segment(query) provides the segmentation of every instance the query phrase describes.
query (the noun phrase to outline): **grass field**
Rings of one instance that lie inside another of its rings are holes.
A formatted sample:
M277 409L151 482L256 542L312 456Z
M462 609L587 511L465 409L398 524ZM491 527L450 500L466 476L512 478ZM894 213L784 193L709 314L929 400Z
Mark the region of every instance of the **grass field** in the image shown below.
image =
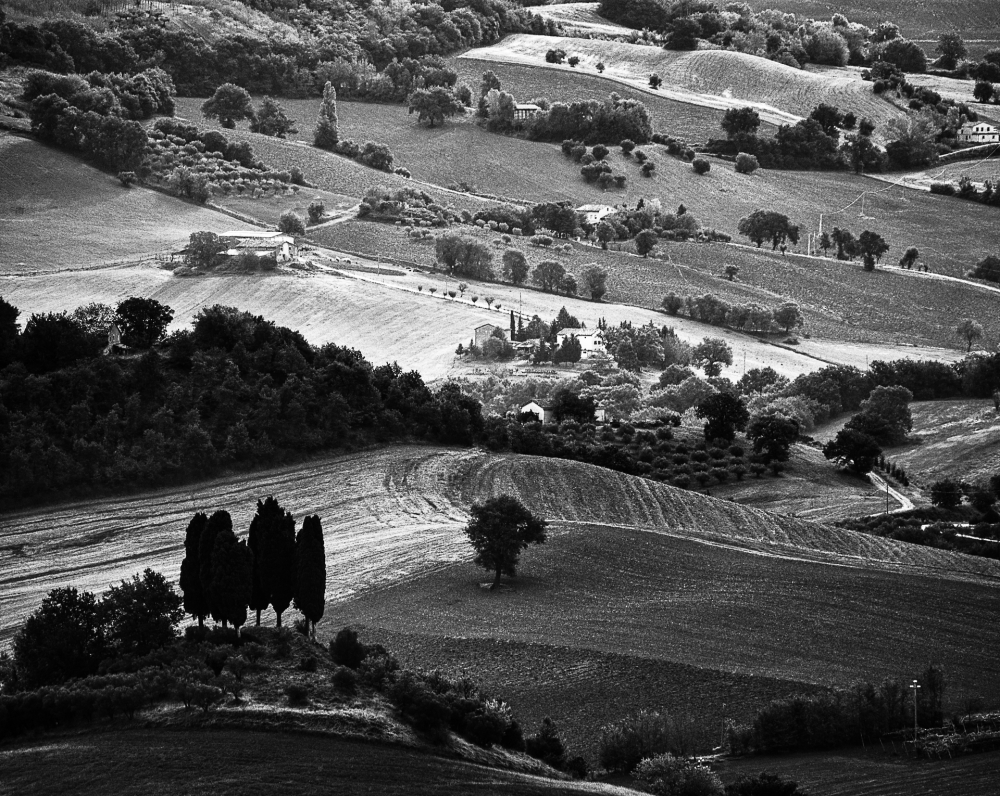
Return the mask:
M328 218L342 216L357 204L356 198L317 189L303 188L293 195L285 196L270 195L266 197L253 198L245 195L215 196L211 199L212 204L241 215L250 217L263 224L276 227L282 214L289 211L297 214L308 224L308 206L315 201L323 203Z
M144 188L125 189L115 178L88 165L73 156L25 138L0 132L0 247L0 273L85 267L120 259L133 258L183 247L192 231L219 231L248 228L246 224L220 214Z
M589 34L620 35L626 35L632 33L632 29L612 23L597 14L598 3L574 2L549 5L537 6L535 12L544 18L554 20L562 24L565 30L573 35L584 36Z
M579 274L587 264L597 263L609 272L607 301L654 310L669 290L692 296L711 292L733 303L755 302L773 307L788 299L798 302L806 315L806 330L816 339L801 339L795 351L822 359L864 366L868 360L900 357L957 358L959 342L953 331L957 317L976 317L987 330L987 342L1000 339L999 295L955 282L907 277L896 270L865 273L858 263L843 263L830 259L798 258L745 248L719 245L662 243L655 252L659 258L644 259L594 247L575 247L573 255L558 258L569 271ZM366 222L352 221L318 230L314 238L324 245L428 264L433 255L429 246L410 242L400 230ZM752 337L701 324L690 325L685 319L656 314L657 321L700 336L722 336L742 350ZM553 257L551 252L517 241L514 245L525 252L531 264ZM727 264L737 264L741 270L734 283L721 276ZM492 233L463 228L462 233L490 242ZM603 309L581 310L589 315ZM844 341L831 347L830 340Z
M772 123L792 123L808 115L816 105L825 102L873 119L881 127L890 119L903 116L903 112L887 101L875 96L857 71L844 69L799 70L765 59L730 51L708 50L691 52L669 51L646 45L517 34L506 38L497 45L471 50L465 56L482 60L533 65L557 70L594 72L597 63L603 61L607 67L602 77L610 82L621 82L644 91L720 110L749 105L758 109L761 117ZM545 53L555 46L581 58L578 66L546 64ZM648 89L648 77L655 71L664 82L658 90Z
M260 732L223 729L183 731L134 727L47 738L0 749L0 765L4 772L3 792L100 796L110 792L140 796L154 792L164 796L271 795L295 796L329 792L349 796L378 793L387 796L452 796L513 794L517 796L556 796L560 794L624 794L633 792L600 784L564 782L486 767L410 749L292 732Z

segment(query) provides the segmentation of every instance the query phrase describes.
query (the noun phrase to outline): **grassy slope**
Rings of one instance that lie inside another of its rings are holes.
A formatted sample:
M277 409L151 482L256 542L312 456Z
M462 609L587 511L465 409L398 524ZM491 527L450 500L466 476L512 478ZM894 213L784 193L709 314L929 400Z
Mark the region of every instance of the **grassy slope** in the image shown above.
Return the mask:
M6 791L52 794L151 794L241 794L314 794L320 792L417 796L423 794L548 796L558 794L626 792L607 787L555 781L529 775L497 770L404 748L289 732L257 732L226 729L191 731L138 729L89 732L50 740L24 743L0 751Z
M606 64L605 78L655 93L647 88L649 75L655 72L664 80L659 91L668 96L719 109L751 105L758 108L762 116L773 122L785 123L807 116L817 104L825 102L873 119L882 127L889 119L903 116L901 109L872 94L870 85L862 82L858 73L850 70L799 70L765 59L729 51L711 50L691 52L669 51L644 45L518 34L508 37L497 45L471 50L467 56L479 59L542 66L557 70L579 70L592 73L600 60ZM555 46L581 58L578 66L546 64L545 53Z
M0 132L0 159L3 163L3 190L0 194L0 272L78 267L179 248L186 242L190 232L200 230L220 231L247 228L237 220L141 187L125 190L115 178L88 165L70 155L31 140Z
M903 355L937 356L941 354L917 349L891 349L891 345L956 347L960 344L953 331L956 318L973 316L985 326L987 342L1000 338L1000 316L996 313L1000 295L952 282L919 279L884 270L866 274L858 263L843 263L830 259L782 257L769 251L717 245L662 243L655 250L656 257L645 259L587 246L576 247L572 256L558 255L565 268L579 275L587 264L598 263L609 272L607 300L654 309L669 290L692 296L709 292L735 303L754 303L775 307L786 299L798 302L806 315L806 330L816 337L862 343L866 346L841 346L834 352L824 341L803 341L797 350L831 361L845 361L845 356L863 367L867 357L876 360ZM312 236L321 244L429 265L433 254L429 245L410 243L402 231L379 224L353 221L324 228ZM532 265L554 256L548 251L514 238L512 245L525 251ZM748 337L698 323L699 336L711 335L746 341ZM463 227L462 233L490 242L496 234ZM721 278L727 264L735 264L741 269L736 282ZM658 322L691 329L685 320L659 315Z
M908 474L927 484L948 477L974 482L983 481L1000 471L1000 415L995 411L992 400L942 401L914 403L911 407L913 422L912 443L886 451L887 456L904 467Z

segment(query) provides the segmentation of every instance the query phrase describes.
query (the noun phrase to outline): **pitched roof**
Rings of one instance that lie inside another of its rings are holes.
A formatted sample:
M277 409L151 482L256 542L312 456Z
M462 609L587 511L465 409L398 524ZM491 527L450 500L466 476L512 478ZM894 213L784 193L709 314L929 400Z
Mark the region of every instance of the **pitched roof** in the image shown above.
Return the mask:
M502 329L503 327L493 324L489 323L485 323L473 328L475 332L481 329L486 328Z
M596 334L598 330L597 329L575 328L564 328L557 333L557 335L570 335L578 337L592 336Z

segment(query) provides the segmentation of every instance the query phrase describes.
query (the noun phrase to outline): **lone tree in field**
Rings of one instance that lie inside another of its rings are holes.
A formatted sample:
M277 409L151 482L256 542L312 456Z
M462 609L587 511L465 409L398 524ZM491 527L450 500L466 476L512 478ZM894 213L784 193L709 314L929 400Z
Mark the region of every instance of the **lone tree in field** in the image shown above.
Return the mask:
M187 265L193 268L209 269L218 264L222 253L228 248L222 241L216 233L207 231L190 233L185 260Z
M866 230L862 232L858 239L859 249L863 257L864 267L865 271L873 271L876 265L884 254L889 251L890 248L886 241L877 233Z
M785 302L774 312L774 319L777 324L785 330L786 334L790 332L792 328L802 326L804 322L804 318L800 310L798 305L792 302Z
M726 111L720 125L730 139L743 135L750 136L755 135L761 123L759 115L755 109L748 107L742 108L732 108Z
M529 267L526 259L523 253L515 249L506 250L502 259L502 273L504 280L516 285L523 284L529 273Z
M207 118L216 118L224 128L234 128L237 121L254 118L254 111L250 94L243 88L230 83L225 83L217 88L213 96L204 102L201 107L202 114Z
M339 140L339 131L336 100L336 91L329 80L325 85L316 127L314 134L314 145L320 148L331 150L335 148Z
M607 250L609 242L615 239L616 235L615 229L611 224L606 221L600 221L597 225L595 230L596 238L600 241L602 249Z
M280 628L282 624L282 615L294 599L296 583L295 521L290 513L286 512L279 521L270 523L266 528L262 542L262 560L261 575L265 590L269 592L272 606L276 614L276 626Z
M776 250L780 245L784 245L787 241L797 245L799 238L799 227L791 224L788 217L774 211L756 210L751 215L740 220L738 227L738 232L747 237L759 248L766 241L772 243L772 250Z
M956 334L967 343L967 352L971 352L972 345L983 337L983 328L981 324L972 319L967 318L960 321L956 328Z
M744 430L749 419L749 414L745 404L737 395L727 392L719 392L705 398L697 405L696 416L707 421L704 426L704 434L706 441L721 439L732 441L735 437L736 430Z
M285 211L280 215L278 226L278 230L287 235L295 235L304 236L306 231L304 220L298 214L293 211Z
M115 319L122 334L122 339L125 344L134 348L148 349L164 337L166 330L174 316L174 310L152 298L130 297L120 303L116 308Z
M408 114L418 113L418 123L429 122L429 127L433 128L438 124L443 124L446 117L450 117L464 112L464 107L451 90L442 86L435 86L428 89L417 89L408 96Z
M641 231L635 238L635 244L637 253L641 255L645 258L654 248L658 240L656 232L650 229L646 229Z
M707 377L719 376L723 365L728 366L732 365L732 349L723 339L707 337L692 350L692 364L703 369Z
M182 561L179 584L183 594L184 612L198 618L199 626L204 626L204 619L209 613L207 594L202 587L200 571L200 539L208 520L207 514L199 512L195 514L189 523L185 536L185 557Z
M955 69L959 61L967 56L968 52L965 42L959 33L955 32L942 33L934 50L940 54L939 64L945 69Z
M247 620L247 607L252 593L253 554L244 541L239 541L231 529L220 533L216 536L212 557L212 579L210 595L210 601L213 607L213 614L225 624L230 623L238 630Z
M559 261L549 260L545 260L538 264L532 273L532 282L537 285L545 292L554 292L559 286L566 274L565 269Z
M593 301L600 301L607 291L607 272L595 264L586 267L582 273L582 279L584 288L589 292Z
M219 609L213 602L213 595L212 584L214 576L214 560L213 555L217 537L225 533L232 532L232 519L228 512L221 510L213 513L204 526L199 542L199 568L201 585L207 600L209 612L215 621L224 621Z
M747 436L752 442L754 452L765 457L768 463L775 461L786 461L789 457L790 446L797 440L799 433L799 424L797 420L778 414L759 416L751 421L747 430Z
M490 590L496 589L500 584L502 574L514 578L521 553L529 544L540 544L546 541L546 521L535 517L515 498L505 494L471 506L472 518L466 528L466 533L476 553L474 563L496 574Z
M912 246L907 248L899 262L900 268L912 269L919 256L919 250L915 247Z
M649 76L649 80L648 82L650 87L655 90L662 84L662 78L658 74L654 72Z
M322 617L325 609L326 569L326 559L322 527L319 515L306 516L296 539L296 552L297 574L294 604L310 624L310 635L315 639L315 627Z
M285 139L288 133L294 134L298 132L294 120L288 117L283 107L271 97L265 97L260 107L250 121L250 131L257 133Z

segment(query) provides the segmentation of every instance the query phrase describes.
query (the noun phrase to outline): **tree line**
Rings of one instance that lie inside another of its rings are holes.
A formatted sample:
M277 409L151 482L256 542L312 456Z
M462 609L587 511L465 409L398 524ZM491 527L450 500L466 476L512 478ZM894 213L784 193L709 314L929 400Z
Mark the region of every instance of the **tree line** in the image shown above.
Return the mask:
M373 367L359 352L333 344L312 346L297 332L235 308L216 305L198 312L191 327L165 336L172 310L151 299L134 299L140 310L135 330L124 329L123 342L130 348L121 356L101 356L115 311L100 304L69 313L32 314L20 332L17 308L0 299L0 443L0 502L7 505L63 495L93 494L94 490L131 489L197 480L225 470L240 470L286 462L324 450L342 450L373 443L419 439L470 445L482 428L481 406L450 384L431 392L417 372L404 372L395 363Z

